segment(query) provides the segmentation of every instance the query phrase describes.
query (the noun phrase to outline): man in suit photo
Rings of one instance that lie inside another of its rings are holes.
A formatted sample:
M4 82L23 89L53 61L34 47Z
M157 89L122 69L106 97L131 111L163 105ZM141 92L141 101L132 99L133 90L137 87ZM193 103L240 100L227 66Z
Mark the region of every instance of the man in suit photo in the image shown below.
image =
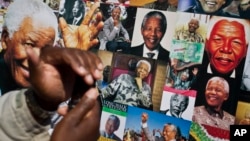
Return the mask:
M114 6L114 8L112 8L111 15L109 18L104 21L104 25L103 30L104 35L102 39L100 39L104 41L100 43L102 43L105 47L103 47L109 51L114 52L121 50L124 52L128 52L126 51L131 47L130 41L131 43L128 31L126 30L122 24L121 17L120 18L122 10L120 6Z
M69 19L66 19L68 24L75 25L79 26L82 22L83 18L84 20L85 12L85 3L81 0L75 0L71 13L71 15Z
M105 126L105 130L101 130L100 132L101 136L103 136L117 141L121 141L121 139L113 132L117 131L120 125L120 121L119 117L118 117L115 115L110 115L107 120Z
M166 62L170 61L169 60L169 51L168 51L162 47L162 46L160 43L166 31L167 27L167 20L165 16L162 12L158 11L149 11L144 17L141 26L141 33L143 37L144 43L140 44L139 46L131 47L130 51L129 49L129 54L155 59L162 60Z

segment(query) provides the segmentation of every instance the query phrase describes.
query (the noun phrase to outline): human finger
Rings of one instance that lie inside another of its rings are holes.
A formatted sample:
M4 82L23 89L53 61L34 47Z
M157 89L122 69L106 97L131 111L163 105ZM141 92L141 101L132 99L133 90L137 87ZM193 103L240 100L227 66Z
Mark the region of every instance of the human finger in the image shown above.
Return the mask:
M52 64L56 66L70 66L67 68L71 68L78 76L83 77L90 75L94 78L92 79L97 79L101 78L102 75L101 72L103 68L102 62L100 58L98 56L91 52L73 48L43 48L42 54L41 56L43 60L47 63ZM56 57L51 57L56 55L54 54L57 54Z
M64 106L59 106L57 110L57 113L62 116L65 116L68 112L68 106L66 105L62 105Z
M100 106L98 109L97 104L97 98L98 94L94 88L92 88L87 91L83 96L79 103L70 111L64 117L56 126L53 132L51 137L51 141L71 140L78 141L87 140L85 139L96 141L99 137L100 113ZM88 127L88 130L86 130L86 127Z
M92 38L96 38L99 32L103 29L104 23L102 20L102 16L101 12L98 12L96 15L95 19L93 20L92 21L90 25L90 30L93 32L91 34Z
M26 49L25 47L28 58L29 64L29 68L34 69L36 69L39 63L39 55L34 51L32 47L26 47Z
M101 78L102 76L103 65L101 60L98 56L91 52L81 52L84 53L78 56L79 63L75 63L75 60L71 61L72 68L74 68L78 69L80 65L80 68L83 70L85 71L81 73L83 74L79 74L84 80L88 85L93 85L94 81ZM72 58L68 58L69 61Z
M83 96L79 102L80 103L77 103L75 107L69 112L67 116L64 117L68 119L69 120L74 121L73 125L74 124L77 125L86 115L95 105L95 101L96 101L98 96L98 92L97 92L96 88L92 88L90 89L84 94L83 95Z
M90 9L85 16L83 21L82 24L85 25L89 25L90 21L91 21L93 16L95 12L98 8L100 5L100 3L99 2L95 2L91 7Z
M63 17L60 17L59 20L59 26L62 33L64 35L65 32L69 32L68 29L68 25L66 21Z

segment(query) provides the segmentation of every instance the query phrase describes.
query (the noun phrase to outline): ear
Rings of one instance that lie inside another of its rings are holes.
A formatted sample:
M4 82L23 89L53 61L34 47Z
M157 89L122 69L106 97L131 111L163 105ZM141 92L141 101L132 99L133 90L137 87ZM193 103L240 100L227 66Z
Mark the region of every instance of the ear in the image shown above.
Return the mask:
M224 96L224 101L228 100L229 96L229 94L226 94L225 98Z
M205 51L209 51L207 49L208 44L208 40L206 36L205 43Z
M143 35L143 27L141 27L141 35Z
M9 39L9 34L7 30L8 29L3 29L1 36L1 45L4 50L8 49L7 48L7 42Z

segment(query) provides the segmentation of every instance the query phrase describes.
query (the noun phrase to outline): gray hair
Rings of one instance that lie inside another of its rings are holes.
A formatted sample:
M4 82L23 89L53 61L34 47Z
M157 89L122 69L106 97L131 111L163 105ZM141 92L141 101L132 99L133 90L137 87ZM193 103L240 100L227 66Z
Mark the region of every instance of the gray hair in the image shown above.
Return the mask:
M9 37L12 38L14 33L18 31L24 19L28 17L31 18L33 23L42 25L44 27L50 27L54 28L55 32L55 39L58 37L58 23L57 18L52 9L47 5L40 0L16 0L12 3L11 3L7 10L7 12L4 18L3 28L7 29L9 34ZM56 41L56 39L55 41L54 44Z
M181 134L179 127L178 127L174 124L170 123L166 123L165 125L164 123L164 128L165 130L166 126L168 126L172 129L170 130L176 133L175 139L176 138L177 140L177 137L178 139Z
M148 61L144 60L141 60L137 62L136 67L136 68L142 63L146 64L146 66L147 64L149 69L148 72L152 71L151 70L151 65Z
M209 83L213 81L218 81L222 83L223 83L224 87L224 91L228 94L229 94L229 85L227 81L223 78L221 77L216 76L211 78L210 78L207 83L206 86L206 90L207 88Z
M182 75L186 75L184 76L189 77L189 73L187 71L183 71L181 74Z
M176 125L175 125L171 123L168 123L164 125L164 129L166 126L170 126L172 131L175 131L177 133L178 130Z
M117 130L118 129L120 125L120 119L115 115L110 115L108 119L106 120L109 121L110 120L115 122L115 126Z
M154 17L160 19L161 31L163 32L163 36L165 34L167 27L167 20L165 16L162 12L156 11L151 11L145 15L142 22L141 27L142 29L145 25L147 20L148 19L152 17Z

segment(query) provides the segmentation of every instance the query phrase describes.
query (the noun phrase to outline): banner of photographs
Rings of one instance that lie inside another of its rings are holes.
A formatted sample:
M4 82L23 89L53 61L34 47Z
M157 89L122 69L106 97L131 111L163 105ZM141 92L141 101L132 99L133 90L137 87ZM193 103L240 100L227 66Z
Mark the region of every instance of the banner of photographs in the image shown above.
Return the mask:
M229 140L229 127L233 124L250 124L250 51L249 47L250 21L250 0L226 0L222 3L210 3L217 8L206 7L205 1L197 0L100 0L44 0L54 11L58 18L64 18L72 30L81 27L87 13L95 2L101 3L96 13L101 12L104 26L97 36L100 44L91 48L102 60L105 66L103 73L103 79L96 82L101 96L104 100L100 131L101 135L100 140L149 140L153 138L195 140ZM4 14L12 0L1 1L0 24L4 23ZM60 35L58 41L64 48ZM92 21L95 17L88 17Z

